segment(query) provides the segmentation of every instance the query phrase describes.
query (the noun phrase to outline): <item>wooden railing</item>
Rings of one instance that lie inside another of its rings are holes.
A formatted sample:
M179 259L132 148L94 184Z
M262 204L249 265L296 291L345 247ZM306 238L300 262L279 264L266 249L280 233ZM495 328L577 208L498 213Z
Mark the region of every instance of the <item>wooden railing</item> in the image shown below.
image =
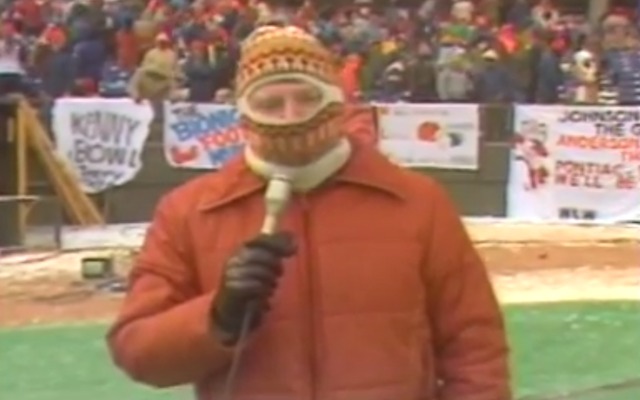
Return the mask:
M9 133L15 144L17 169L17 197L29 196L29 157L33 157L40 162L48 177L71 223L83 226L100 225L105 223L103 216L90 198L83 192L75 175L71 170L64 159L57 156L53 142L42 125L35 110L29 104L26 100L20 100L17 107L14 118L9 125ZM25 202L21 202L19 206L19 223L21 227L25 227L29 208Z

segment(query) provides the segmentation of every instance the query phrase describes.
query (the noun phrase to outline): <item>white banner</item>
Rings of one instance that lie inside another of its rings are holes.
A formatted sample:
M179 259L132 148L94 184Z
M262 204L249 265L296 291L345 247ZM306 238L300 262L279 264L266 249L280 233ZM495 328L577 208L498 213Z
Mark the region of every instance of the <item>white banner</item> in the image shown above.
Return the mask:
M242 134L238 126L238 113L234 107L228 105L185 103L166 103L164 109L164 147L166 160L172 167L203 169L218 169L242 149L244 143Z
M510 176L508 188L508 217L531 220L586 220L608 222L631 220L640 216L640 107L562 106L519 106L515 107L514 124L515 138L510 163Z
M152 108L147 103L137 104L128 99L78 98L63 98L56 101L54 106L52 127L58 153L68 161L72 169L80 179L81 186L86 193L97 193L112 187L122 185L133 179L142 167L141 156L153 116Z
M407 167L430 167L446 169L474 170L478 168L479 158L479 139L480 133L478 104L400 104L386 105L382 104L377 106L380 150L392 160L400 165Z

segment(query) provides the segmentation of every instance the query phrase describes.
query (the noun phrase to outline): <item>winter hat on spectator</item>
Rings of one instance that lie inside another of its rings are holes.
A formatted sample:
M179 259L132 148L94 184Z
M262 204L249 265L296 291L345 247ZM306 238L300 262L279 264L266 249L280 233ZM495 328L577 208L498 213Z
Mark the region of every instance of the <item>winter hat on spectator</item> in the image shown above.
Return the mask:
M42 34L42 38L43 42L50 45L54 45L61 46L65 44L67 40L66 34L62 28L54 24L49 24Z
M488 49L481 54L481 57L486 60L498 60L499 58L499 56L495 49L489 48L491 49Z
M171 40L170 39L169 35L165 32L161 32L156 35L155 40L156 43L170 43Z
M0 24L0 33L4 36L6 37L14 35L17 33L16 25L13 20L7 19L3 19Z
M236 78L236 99L249 148L265 161L294 166L309 163L326 152L338 143L343 136L341 122L345 98L340 82L340 70L336 57L314 37L301 29L293 27L262 26L245 40L241 52ZM248 99L252 92L263 85L283 80L289 80L305 82L317 88L322 94L320 105L315 112L299 121L287 121L266 117L252 109Z

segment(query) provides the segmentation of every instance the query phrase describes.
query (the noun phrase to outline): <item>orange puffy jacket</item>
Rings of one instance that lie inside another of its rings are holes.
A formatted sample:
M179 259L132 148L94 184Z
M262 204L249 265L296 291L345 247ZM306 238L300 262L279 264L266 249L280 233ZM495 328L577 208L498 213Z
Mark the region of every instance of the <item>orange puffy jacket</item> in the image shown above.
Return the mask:
M449 199L437 184L425 176L396 167L372 147L354 144L355 151L347 166L328 183L306 195L294 196L283 222L283 228L296 234L300 252L288 262L264 324L251 335L238 377L234 400L510 400L505 333L501 314L484 267ZM131 289L108 339L114 362L135 380L159 387L195 383L199 400L219 399L234 349L224 347L211 332L207 317L225 262L241 244L259 231L265 213L263 202L264 182L251 173L241 158L219 171L193 180L162 198L131 276Z

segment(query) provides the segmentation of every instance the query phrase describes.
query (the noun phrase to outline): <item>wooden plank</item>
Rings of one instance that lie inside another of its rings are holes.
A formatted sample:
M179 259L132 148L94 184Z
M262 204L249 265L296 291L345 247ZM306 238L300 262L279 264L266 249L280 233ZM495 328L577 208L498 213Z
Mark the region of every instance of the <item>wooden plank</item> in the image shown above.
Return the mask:
M104 218L88 195L82 191L76 177L68 167L65 160L59 158L57 154L53 143L39 121L35 112L27 102L23 101L20 105L19 116L25 123L30 145L44 165L55 188L71 218L74 222L83 226L98 225L104 224Z
M0 202L5 203L30 203L37 202L40 198L39 196L25 195L0 195Z

